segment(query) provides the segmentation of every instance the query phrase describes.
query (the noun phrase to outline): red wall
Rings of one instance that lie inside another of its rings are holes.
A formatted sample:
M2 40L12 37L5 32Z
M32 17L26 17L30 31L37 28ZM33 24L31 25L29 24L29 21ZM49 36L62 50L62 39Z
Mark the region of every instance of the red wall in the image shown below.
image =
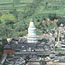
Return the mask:
M7 54L11 55L15 53L15 51L13 50L4 50L3 56L6 56Z

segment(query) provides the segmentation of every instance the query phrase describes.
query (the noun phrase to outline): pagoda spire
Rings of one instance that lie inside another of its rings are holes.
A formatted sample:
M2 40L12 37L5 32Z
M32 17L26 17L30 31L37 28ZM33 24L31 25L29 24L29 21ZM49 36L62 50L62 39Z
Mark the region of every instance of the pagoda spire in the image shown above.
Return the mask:
M30 22L28 30L27 42L30 43L37 43L38 41L36 33L36 28L34 24L34 21L33 20L31 21Z

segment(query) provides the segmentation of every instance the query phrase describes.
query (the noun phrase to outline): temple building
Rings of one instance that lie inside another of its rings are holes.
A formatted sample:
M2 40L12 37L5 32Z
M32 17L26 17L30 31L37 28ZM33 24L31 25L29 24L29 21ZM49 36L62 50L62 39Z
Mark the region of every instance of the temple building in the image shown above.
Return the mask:
M31 21L29 25L28 31L27 42L28 43L38 43L38 39L36 33L36 28L33 21Z
M56 45L54 45L62 49L65 49L65 38L64 40L65 36L65 28L63 24L59 24L61 25L57 28L57 33L55 34L56 38L55 39Z

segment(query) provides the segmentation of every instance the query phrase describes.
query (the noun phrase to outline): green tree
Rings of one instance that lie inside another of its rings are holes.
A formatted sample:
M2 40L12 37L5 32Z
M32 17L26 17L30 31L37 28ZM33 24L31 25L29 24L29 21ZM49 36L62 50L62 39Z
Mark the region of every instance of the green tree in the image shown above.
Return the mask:
M3 24L8 25L12 28L13 28L14 24L16 21L16 19L14 15L12 14L6 14L2 15L0 19Z
M16 8L14 6L13 9L9 11L9 13L14 15L16 18L17 23L18 21L18 12Z
M11 37L12 32L11 29L10 30L8 26L4 24L0 24L0 38L6 38Z

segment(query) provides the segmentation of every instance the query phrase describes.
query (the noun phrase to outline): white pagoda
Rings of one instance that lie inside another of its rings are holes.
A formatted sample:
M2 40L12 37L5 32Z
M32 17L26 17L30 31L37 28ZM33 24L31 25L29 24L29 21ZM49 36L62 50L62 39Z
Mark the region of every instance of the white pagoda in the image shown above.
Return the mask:
M33 21L31 21L29 25L28 31L27 42L30 43L38 43L38 39L36 33L36 28Z

